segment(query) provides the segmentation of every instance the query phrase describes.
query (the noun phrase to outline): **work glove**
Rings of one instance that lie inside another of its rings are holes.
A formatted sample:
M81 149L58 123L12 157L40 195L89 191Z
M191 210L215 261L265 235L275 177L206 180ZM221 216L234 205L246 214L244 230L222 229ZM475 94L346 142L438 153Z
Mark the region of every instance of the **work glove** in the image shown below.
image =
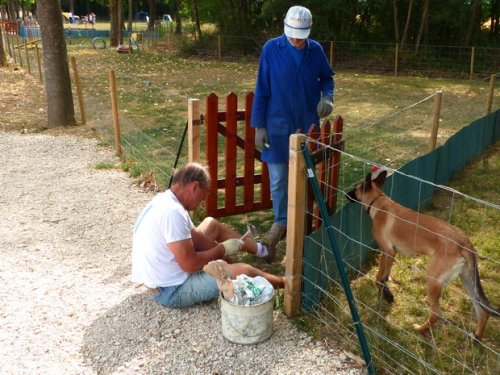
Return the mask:
M268 136L266 128L256 128L255 139L255 143L258 148L267 148L269 147L268 140Z
M333 109L333 97L329 96L323 96L320 100L317 106L317 113L319 118L323 118L327 116L332 113Z
M229 239L222 242L222 244L225 250L225 254L224 255L225 257L235 255L239 252L242 247L244 243L241 239Z

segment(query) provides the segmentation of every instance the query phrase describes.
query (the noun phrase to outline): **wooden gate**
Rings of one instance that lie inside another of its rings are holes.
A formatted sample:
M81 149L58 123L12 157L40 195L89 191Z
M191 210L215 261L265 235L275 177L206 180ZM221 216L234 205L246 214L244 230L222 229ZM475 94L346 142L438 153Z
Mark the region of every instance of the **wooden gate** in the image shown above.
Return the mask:
M266 164L262 162L260 151L255 148L255 129L250 127L251 115L254 94L250 92L245 98L245 110L238 110L238 96L230 92L226 98L225 111L219 111L219 97L213 92L206 99L205 116L200 115L200 100L190 99L188 103L188 153L189 161L200 161L201 125L205 124L205 156L211 179L215 185L207 198L205 207L207 216L222 217L272 208L268 170ZM332 134L330 121L325 121L322 126L312 125L307 134L309 138L318 142L309 144L313 160L317 168L321 188L330 212L335 211L336 195L340 153L332 151L342 146L342 118L338 116L334 122L334 128ZM319 214L309 214L307 221L307 233L320 226ZM311 194L308 203L308 212L313 213L316 209Z
M268 170L266 164L261 162L261 153L255 147L255 130L250 127L251 110L254 94L250 93L245 96L245 110L238 110L238 96L234 93L230 93L226 98L225 111L219 111L219 98L214 92L206 98L206 112L204 118L206 131L205 138L206 142L205 151L206 161L212 181L216 182L207 199L205 207L207 216L221 217L273 208L270 193ZM195 125L201 125L199 113L199 101L190 100L188 115L189 143L190 147L189 156L189 161L200 161L200 129Z

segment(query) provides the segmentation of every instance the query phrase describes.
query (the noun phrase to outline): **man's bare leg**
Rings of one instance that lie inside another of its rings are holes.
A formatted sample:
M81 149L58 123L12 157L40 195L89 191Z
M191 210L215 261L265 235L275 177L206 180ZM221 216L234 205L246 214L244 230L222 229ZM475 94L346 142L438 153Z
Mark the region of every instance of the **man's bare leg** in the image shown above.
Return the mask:
M211 217L207 217L199 224L197 228L201 231L208 237L212 240L220 243L228 239L235 238L239 238L243 235L237 232L231 228ZM247 237L244 241L243 249L247 252L254 254L257 254L257 242L252 239Z
M259 276L264 277L268 281L276 288L284 288L285 282L285 278L281 276L277 276L263 271L245 263L235 263L233 264L229 264L228 267L232 279L236 278L239 275L244 274L250 277L254 277Z

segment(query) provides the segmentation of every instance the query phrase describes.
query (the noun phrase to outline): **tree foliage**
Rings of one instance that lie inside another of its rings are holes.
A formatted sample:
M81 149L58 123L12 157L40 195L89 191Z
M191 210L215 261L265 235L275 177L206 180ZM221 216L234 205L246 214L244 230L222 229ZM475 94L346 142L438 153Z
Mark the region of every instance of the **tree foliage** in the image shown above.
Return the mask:
M313 24L312 37L319 40L355 41L370 42L399 42L415 44L458 45L499 45L499 12L500 0L443 0L437 1L419 0L305 0L300 3L310 9L313 15ZM202 24L211 23L216 25L218 32L227 35L242 36L267 37L281 33L283 29L283 20L288 8L297 2L285 0L186 0L182 4L189 15L197 14L196 21Z

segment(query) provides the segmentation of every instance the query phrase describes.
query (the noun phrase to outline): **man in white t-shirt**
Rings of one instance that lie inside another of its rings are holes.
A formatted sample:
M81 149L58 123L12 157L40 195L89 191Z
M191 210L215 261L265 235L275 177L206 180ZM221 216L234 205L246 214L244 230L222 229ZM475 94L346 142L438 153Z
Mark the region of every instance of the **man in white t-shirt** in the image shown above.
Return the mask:
M171 188L165 192L157 194L142 211L135 223L133 233L132 271L131 280L145 285L150 291L153 298L162 305L175 308L188 306L217 298L220 293L215 279L201 270L210 261L235 255L242 249L259 257L266 257L269 249L260 242L256 242L248 238L242 241L238 233L209 216L197 228L192 222L188 211L195 210L206 197L210 188L210 176L204 167L196 163L190 163L179 169L174 175ZM284 287L284 278L269 274L245 263L235 263L228 266L228 270L232 279L243 273L250 277L262 276L276 287Z

